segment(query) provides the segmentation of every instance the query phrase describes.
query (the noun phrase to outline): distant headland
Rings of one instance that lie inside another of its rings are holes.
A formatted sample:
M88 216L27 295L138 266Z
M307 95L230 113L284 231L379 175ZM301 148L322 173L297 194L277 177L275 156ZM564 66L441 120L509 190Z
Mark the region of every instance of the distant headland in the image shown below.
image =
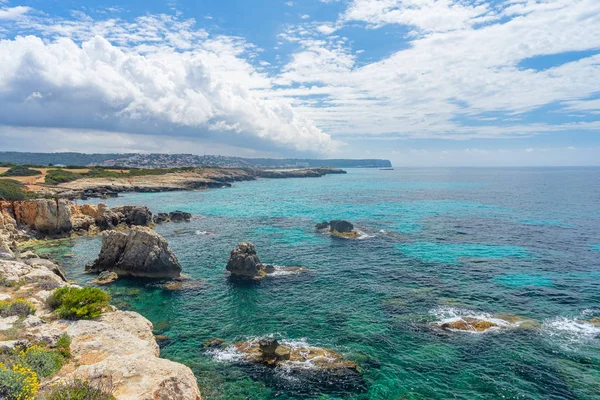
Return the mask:
M159 153L145 154L132 153L92 154L70 152L50 153L5 152L0 152L0 163L45 165L104 166L114 166L132 168L159 168L192 167L255 168L319 168L323 167L342 168L389 168L393 166L389 160L379 159L285 159L263 158L247 158L211 155L177 154L163 154Z

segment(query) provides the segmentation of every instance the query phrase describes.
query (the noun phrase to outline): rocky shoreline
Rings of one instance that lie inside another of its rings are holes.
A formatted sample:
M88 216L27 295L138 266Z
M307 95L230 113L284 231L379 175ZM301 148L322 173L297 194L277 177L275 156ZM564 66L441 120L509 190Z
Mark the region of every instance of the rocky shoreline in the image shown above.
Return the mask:
M346 174L344 170L333 168L320 168L289 170L266 170L244 169L202 168L195 171L170 173L159 175L146 175L123 178L84 178L53 186L46 186L46 191L55 196L68 199L84 199L90 197L113 197L126 192L160 192L186 190L193 190L230 187L233 182L256 180L258 178L280 179L285 178L311 178L320 177L330 174Z
M0 259L0 301L25 301L35 306L35 312L24 319L16 315L0 319L0 350L7 351L17 348L25 348L38 342L53 348L65 334L70 340L70 358L55 375L40 382L40 392L49 389L53 384L80 379L91 381L111 379L113 397L122 400L184 399L195 400L201 399L195 376L187 366L168 360L159 358L159 347L155 339L151 322L138 313L118 310L112 306L98 318L90 320L64 320L55 318L47 302L53 290L64 287L78 287L67 282L62 274L56 272L62 268L48 260L42 259L31 253L23 254L5 252Z

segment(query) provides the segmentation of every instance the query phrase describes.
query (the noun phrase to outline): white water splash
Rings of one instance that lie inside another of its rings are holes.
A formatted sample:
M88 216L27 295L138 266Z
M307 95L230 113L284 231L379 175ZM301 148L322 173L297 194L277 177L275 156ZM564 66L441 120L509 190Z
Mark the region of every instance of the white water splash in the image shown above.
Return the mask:
M469 331L450 329L451 331L464 332L476 334L482 334L508 328L515 328L520 325L520 321L512 323L503 319L495 317L489 313L477 312L472 310L453 307L439 307L429 312L437 318L433 325L438 325L460 321L466 318L489 321L497 325L497 327L492 327L484 331L467 330Z
M574 349L586 344L600 341L600 327L593 324L585 320L592 317L594 314L598 315L598 310L586 310L578 317L558 317L546 320L542 323L542 333L563 348L570 350Z

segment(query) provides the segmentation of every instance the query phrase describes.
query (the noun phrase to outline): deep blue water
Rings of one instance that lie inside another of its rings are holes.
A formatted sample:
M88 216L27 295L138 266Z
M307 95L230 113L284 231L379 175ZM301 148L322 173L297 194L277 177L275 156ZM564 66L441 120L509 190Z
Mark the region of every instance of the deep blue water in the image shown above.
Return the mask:
M336 398L369 399L600 399L600 328L585 321L600 316L600 168L461 169L397 169L393 171L349 169L348 174L312 179L260 180L235 184L231 189L127 195L106 201L109 205L144 204L156 213L180 209L195 214L191 223L168 223L156 228L169 242L187 274L194 278L200 287L182 291L167 291L154 284L123 280L110 288L116 305L141 312L155 324L156 331L175 340L162 349L162 356L188 364L196 373L205 399ZM208 353L202 349L202 340L218 336L230 342L266 335L333 349L360 364L364 381L351 385L323 385L303 375L240 365L230 351ZM312 271L304 274L272 277L257 283L242 284L228 280L224 269L230 251L240 241L253 241L263 262L279 265L301 265ZM100 239L82 238L48 249L57 255L74 252L78 257L64 259L73 280L86 283L94 277L82 274L83 266L98 254ZM433 324L458 316L484 316L511 320L505 329L481 334L439 331ZM360 240L344 240L317 233L314 224L329 219L351 220L366 236Z

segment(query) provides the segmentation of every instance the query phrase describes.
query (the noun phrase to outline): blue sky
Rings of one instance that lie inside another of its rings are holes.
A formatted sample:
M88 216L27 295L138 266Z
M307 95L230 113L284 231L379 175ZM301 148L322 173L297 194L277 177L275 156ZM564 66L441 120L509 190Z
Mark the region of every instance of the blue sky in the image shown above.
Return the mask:
M600 3L596 0L432 0L178 1L0 1L0 150L114 152L188 152L247 156L389 158L397 165L600 165Z

